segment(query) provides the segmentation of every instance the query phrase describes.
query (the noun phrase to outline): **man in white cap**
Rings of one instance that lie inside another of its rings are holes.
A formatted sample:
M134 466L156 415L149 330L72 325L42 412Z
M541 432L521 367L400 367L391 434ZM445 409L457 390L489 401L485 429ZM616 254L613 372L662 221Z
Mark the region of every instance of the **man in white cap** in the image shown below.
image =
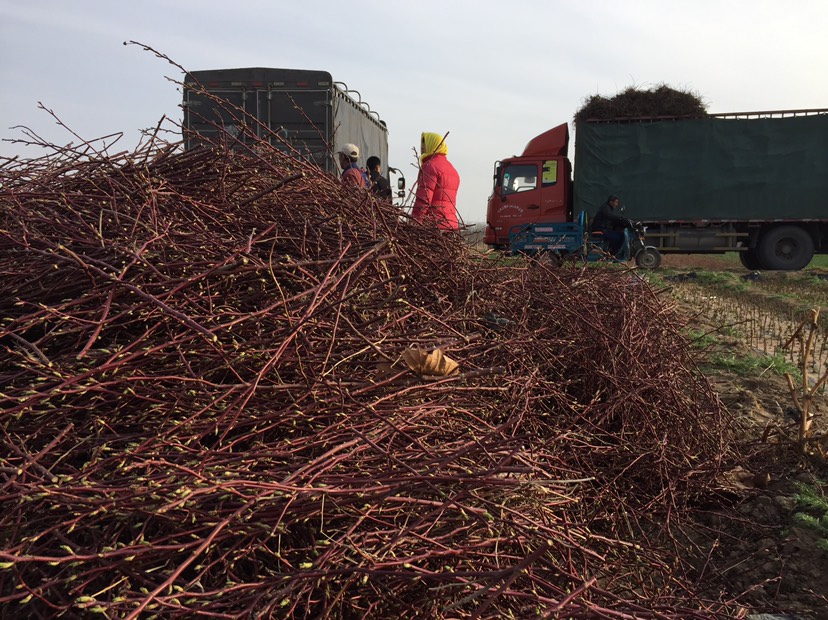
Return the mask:
M339 163L342 170L342 182L346 185L368 188L370 186L366 172L360 169L357 163L359 156L359 148L353 144L345 144L338 152Z

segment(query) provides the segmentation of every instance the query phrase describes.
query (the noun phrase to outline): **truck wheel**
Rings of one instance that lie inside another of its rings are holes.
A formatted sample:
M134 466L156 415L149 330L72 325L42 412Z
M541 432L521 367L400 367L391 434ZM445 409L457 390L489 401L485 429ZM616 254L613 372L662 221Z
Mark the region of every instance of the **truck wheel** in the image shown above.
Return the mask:
M756 254L755 250L749 249L743 252L739 252L740 261L745 268L751 271L757 270L763 268Z
M659 267L661 263L661 255L656 248L647 246L636 254L635 260L637 267L644 269L655 269Z
M808 232L797 226L785 225L771 229L760 238L757 246L756 255L761 265L767 270L798 270L803 268L812 260L814 252L814 242Z

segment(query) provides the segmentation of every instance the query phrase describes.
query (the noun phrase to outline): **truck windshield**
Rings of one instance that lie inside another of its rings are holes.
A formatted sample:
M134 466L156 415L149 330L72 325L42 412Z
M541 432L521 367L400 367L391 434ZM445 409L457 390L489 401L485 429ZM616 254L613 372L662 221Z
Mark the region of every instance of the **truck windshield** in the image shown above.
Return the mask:
M502 194L505 195L536 189L538 174L537 165L523 164L517 164L504 166L502 180Z

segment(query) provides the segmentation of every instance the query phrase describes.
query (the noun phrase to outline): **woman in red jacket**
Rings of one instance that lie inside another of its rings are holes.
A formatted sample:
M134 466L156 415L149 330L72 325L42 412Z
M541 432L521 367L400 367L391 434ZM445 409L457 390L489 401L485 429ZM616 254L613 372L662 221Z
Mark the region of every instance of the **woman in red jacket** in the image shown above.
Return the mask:
M432 222L442 230L458 230L458 221L456 207L456 197L460 182L459 174L446 157L448 150L444 137L437 133L423 132L421 139L421 165L417 182L417 188L412 213L413 219L423 222Z

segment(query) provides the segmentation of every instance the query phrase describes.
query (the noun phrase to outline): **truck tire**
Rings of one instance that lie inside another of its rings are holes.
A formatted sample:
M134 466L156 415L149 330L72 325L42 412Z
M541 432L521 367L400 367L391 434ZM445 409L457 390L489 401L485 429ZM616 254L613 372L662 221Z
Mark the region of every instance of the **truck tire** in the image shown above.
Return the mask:
M742 264L745 268L751 271L757 270L763 268L756 254L756 251L752 249L747 250L739 253L739 257Z
M762 267L769 270L798 270L804 268L812 260L814 253L814 243L809 233L801 227L790 225L783 225L771 229L760 237L757 245L756 254Z

